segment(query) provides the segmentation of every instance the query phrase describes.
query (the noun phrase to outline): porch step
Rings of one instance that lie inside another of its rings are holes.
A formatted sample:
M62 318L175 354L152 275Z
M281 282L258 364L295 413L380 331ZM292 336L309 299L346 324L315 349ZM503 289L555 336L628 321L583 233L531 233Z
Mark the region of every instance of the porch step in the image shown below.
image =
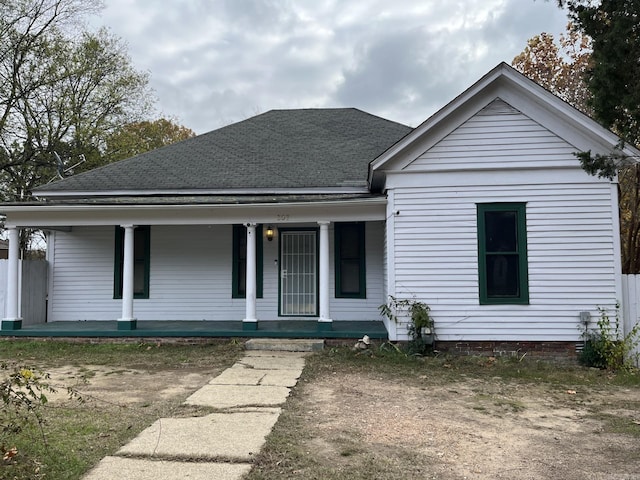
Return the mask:
M252 350L279 351L302 352L313 352L322 350L324 347L324 340L318 339L290 339L256 338L245 341L245 350Z

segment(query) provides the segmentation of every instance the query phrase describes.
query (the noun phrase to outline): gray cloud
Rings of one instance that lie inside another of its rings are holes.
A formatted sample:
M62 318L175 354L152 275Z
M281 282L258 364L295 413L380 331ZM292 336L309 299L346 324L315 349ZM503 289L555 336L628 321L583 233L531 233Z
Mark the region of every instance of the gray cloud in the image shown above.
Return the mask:
M543 31L559 34L564 28L567 16L552 2L525 0L462 0L443 2L436 0L372 0L365 2L354 0L297 1L291 0L168 0L161 2L146 0L111 0L96 25L104 23L127 42L134 66L150 72L152 86L156 91L160 112L201 133L273 108L289 108L351 106L410 125L417 125L469 86L500 61L510 62L524 47L528 38Z

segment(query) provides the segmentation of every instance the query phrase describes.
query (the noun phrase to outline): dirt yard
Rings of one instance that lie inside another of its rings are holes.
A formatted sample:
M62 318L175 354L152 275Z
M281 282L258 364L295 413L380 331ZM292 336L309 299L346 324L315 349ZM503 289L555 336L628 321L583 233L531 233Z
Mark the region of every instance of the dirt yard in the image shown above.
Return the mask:
M484 378L462 374L453 381L435 380L427 375L396 379L371 371L341 371L337 369L300 382L290 400L277 433L302 453L304 459L287 458L289 446L279 450L271 446L267 458L259 459L257 471L250 478L368 478L391 479L410 478L445 479L640 479L640 396L637 387L576 387L506 380L488 375ZM99 401L131 406L149 404L157 400L187 395L212 379L209 371L115 369L88 365L83 368L63 367L51 371L52 376L71 380L82 395Z
M470 380L446 386L419 386L391 385L372 376L344 375L326 379L307 386L303 391L304 421L317 434L309 443L309 448L316 450L315 455L330 463L341 464L348 470L350 461L361 451L386 458L401 449L415 453L414 460L407 472L409 478L466 479L640 479L640 442L638 436L610 432L611 422L621 418L640 425L640 401L637 390L621 389L601 393L587 390L558 390L532 385L505 384L498 379Z
M545 363L514 362L491 359L450 360L437 358L415 363L379 358L358 359L339 352L308 362L309 375L303 375L267 445L249 477L253 480L278 478L367 480L434 479L523 479L582 480L587 479L640 480L640 389L634 375L628 382L600 371Z

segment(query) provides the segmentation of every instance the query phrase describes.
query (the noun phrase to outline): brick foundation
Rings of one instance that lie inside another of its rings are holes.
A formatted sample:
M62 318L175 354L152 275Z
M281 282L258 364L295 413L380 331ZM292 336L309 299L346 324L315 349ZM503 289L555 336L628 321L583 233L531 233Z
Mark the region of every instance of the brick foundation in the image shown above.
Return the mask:
M438 351L456 355L477 355L501 357L523 357L558 361L573 362L577 361L577 350L580 346L575 342L546 342L524 341L438 341L435 346Z

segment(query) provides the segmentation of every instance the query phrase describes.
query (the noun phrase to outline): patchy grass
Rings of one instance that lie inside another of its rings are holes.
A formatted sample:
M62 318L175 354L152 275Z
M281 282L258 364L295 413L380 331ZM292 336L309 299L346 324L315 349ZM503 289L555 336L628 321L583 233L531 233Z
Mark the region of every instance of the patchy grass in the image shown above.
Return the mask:
M158 418L180 413L186 393L170 396L154 396L140 401L124 402L110 402L97 395L85 396L82 402L72 399L50 402L40 408L45 422L42 432L35 421L25 425L23 431L18 434L0 431L0 445L7 449L16 447L18 454L12 460L0 462L0 479L39 479L74 480L79 478L102 458L113 453ZM0 344L0 362L37 367L44 371L58 367L75 366L75 378L68 378L66 383L82 390L83 384L96 377L96 372L85 365L108 367L104 378L122 377L133 368L143 373L129 376L131 381L135 383L149 380L160 383L164 372L179 370L185 372L204 371L208 378L234 363L242 353L237 343L185 345L159 344L92 344L43 341L2 340ZM4 424L3 417L7 412L0 412L0 425Z
M66 365L73 365L81 367L86 364L99 365L109 365L115 368L129 368L162 369L166 367L209 367L217 363L225 363L225 354L236 357L240 350L240 345L233 341L221 343L186 345L167 343L157 344L141 343L70 343L56 340L30 341L0 339L0 360L12 360L23 364L37 363L52 367Z
M592 405L588 406L591 413L591 418L598 420L601 427L600 432L605 433L610 433L627 435L640 440L640 400L630 401L620 401L614 398L600 404Z
M454 384L456 380L467 377L483 379L490 375L493 381L543 384L569 388L573 386L586 386L598 388L617 386L640 387L640 374L636 371L615 373L593 368L587 368L574 364L561 364L528 358L468 356L461 357L445 355L427 356L423 357L406 355L393 349L377 348L369 355L357 355L349 348L335 347L310 358L305 369L305 378L312 379L316 375L326 374L338 368L343 372L375 372L381 375L389 375L401 377L405 381L423 384Z
M633 418L606 413L602 413L594 415L594 418L601 420L604 426L603 432L621 434L626 435L640 439L640 421Z

